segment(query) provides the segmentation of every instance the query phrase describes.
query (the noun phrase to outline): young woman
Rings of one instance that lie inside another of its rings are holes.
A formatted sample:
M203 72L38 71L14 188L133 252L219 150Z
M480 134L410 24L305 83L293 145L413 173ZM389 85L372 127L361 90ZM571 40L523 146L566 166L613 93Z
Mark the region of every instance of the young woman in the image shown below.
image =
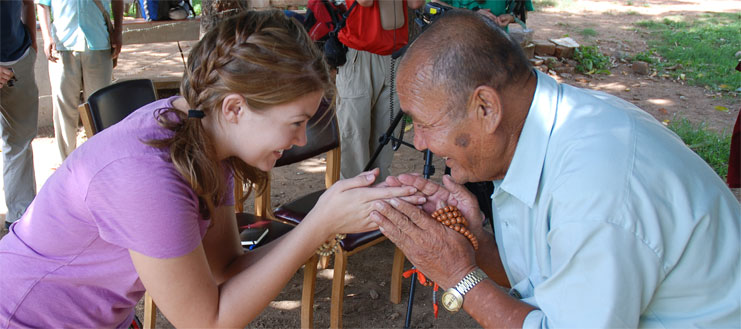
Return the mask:
M375 228L368 218L374 200L410 196L417 190L409 187L370 187L379 172L368 172L337 183L325 193L303 222L276 242L244 254L237 231L232 190L234 176L259 185L285 149L306 144L306 126L331 84L324 61L303 28L277 11L248 13L226 21L205 35L192 50L181 89L182 96L157 101L138 110L118 124L103 131L77 149L49 179L23 217L0 242L0 327L128 327L134 315L134 306L147 289L163 313L176 327L244 327L278 294L286 282L322 242L337 233L361 232Z

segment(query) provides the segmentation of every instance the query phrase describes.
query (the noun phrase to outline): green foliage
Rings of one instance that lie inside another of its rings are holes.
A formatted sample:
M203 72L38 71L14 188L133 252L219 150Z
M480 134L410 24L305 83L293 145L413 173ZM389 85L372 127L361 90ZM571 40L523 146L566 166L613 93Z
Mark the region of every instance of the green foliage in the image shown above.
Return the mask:
M202 11L201 0L191 0L191 4L193 5L194 10L196 14L196 16L200 16Z
M575 49L574 59L577 63L576 68L578 72L589 74L610 74L609 67L611 64L611 60L609 56L607 56L600 52L598 46L581 46Z
M718 133L708 129L704 123L694 125L685 118L675 118L669 123L668 128L675 132L684 142L684 143L710 165L721 178L726 179L730 150L731 134L727 133Z
M586 28L582 30L581 29L580 33L582 36L587 37L594 37L598 35L597 31L591 28Z
M642 21L635 24L639 27L644 28L649 32L649 43L650 51L657 54L661 57L656 66L661 74L666 74L676 79L685 78L689 85L703 86L710 90L724 92L732 96L736 96L735 90L741 87L741 75L733 69L738 62L734 55L741 47L741 13L708 13L700 15L695 19L689 20L685 17L668 17L658 21Z

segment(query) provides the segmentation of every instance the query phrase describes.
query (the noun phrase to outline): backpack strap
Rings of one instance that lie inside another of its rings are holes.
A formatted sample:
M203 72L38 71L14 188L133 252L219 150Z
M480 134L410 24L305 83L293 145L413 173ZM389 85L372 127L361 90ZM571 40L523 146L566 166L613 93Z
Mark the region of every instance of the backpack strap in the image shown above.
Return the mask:
M332 34L337 35L340 31L345 25L346 20L349 16L357 4L357 0L353 2L353 3L347 11L347 12L342 15L342 19L338 22L337 23L334 30L329 33Z
M339 23L340 19L339 15L340 15L336 7L332 6L329 2L331 0L321 0L322 3L327 11L330 15L331 16L332 24L336 26Z

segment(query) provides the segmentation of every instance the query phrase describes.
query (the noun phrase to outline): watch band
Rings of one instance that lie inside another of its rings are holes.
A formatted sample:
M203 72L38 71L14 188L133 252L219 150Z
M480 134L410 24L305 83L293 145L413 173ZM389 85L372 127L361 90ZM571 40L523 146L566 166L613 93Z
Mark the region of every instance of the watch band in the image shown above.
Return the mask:
M466 275L454 288L463 296L474 287L474 286L488 277L484 271L479 268L476 268L471 272Z
M442 304L445 309L453 313L457 312L462 308L464 295L471 290L474 286L488 277L480 268L476 268L465 276L457 285L446 290L441 297Z

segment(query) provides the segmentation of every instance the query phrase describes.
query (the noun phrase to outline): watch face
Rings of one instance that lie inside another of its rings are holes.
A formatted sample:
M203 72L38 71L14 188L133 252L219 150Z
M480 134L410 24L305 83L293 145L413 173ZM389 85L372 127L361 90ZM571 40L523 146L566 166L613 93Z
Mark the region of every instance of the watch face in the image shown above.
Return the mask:
M441 296L441 302L443 306L447 310L451 312L456 312L460 310L463 301L461 297L457 296L454 294L447 291Z

